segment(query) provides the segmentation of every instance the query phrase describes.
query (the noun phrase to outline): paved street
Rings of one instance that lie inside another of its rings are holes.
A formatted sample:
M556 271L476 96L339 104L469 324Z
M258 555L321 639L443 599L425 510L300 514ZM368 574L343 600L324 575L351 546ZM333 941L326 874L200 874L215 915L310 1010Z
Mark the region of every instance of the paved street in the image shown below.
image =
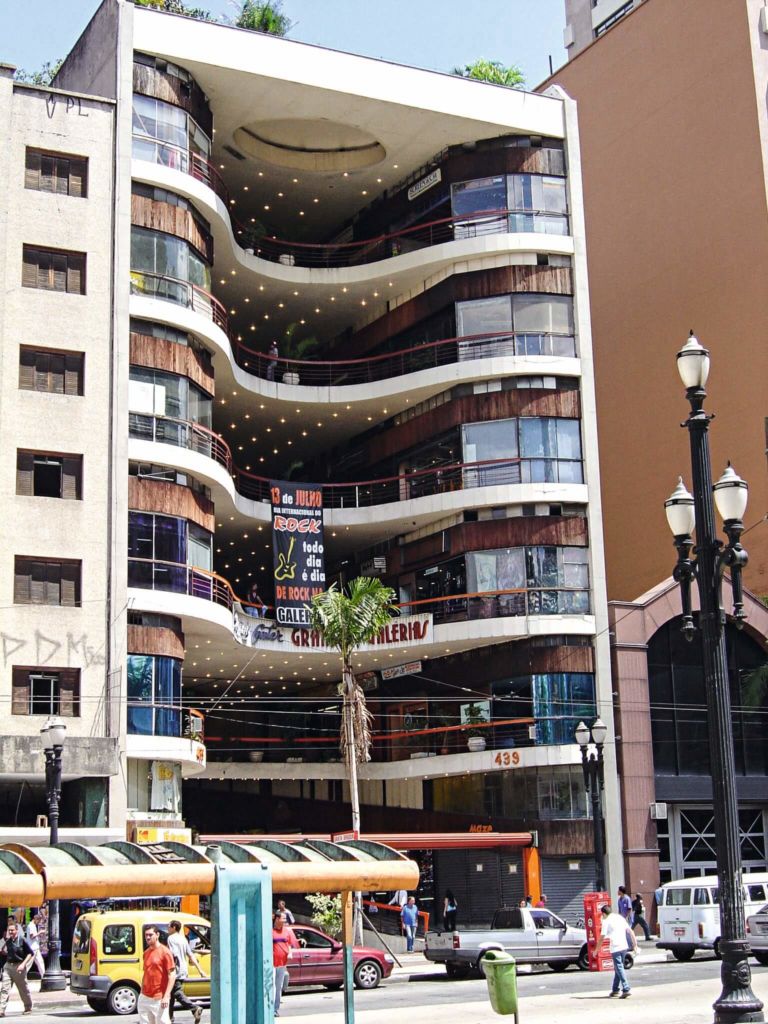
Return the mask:
M687 965L661 961L655 952L631 971L632 997L621 1002L607 999L611 976L585 973L571 969L559 975L545 969L519 975L520 1024L613 1024L617 1020L640 1024L649 1020L662 1024L710 1024L711 1004L719 992L719 964L711 958L697 959ZM446 1018L466 1024L491 1021L497 1018L489 1006L485 983L482 979L449 981L442 970L436 970L419 956L410 961L403 957L404 966L377 990L356 993L357 1017L361 1024L391 1024L393 1014L408 1008L419 1016L420 1024L445 1024ZM284 998L280 1022L312 1016L320 1024L336 1024L343 1018L342 994L317 990L297 990ZM68 1020L115 1024L118 1018L93 1014L83 1002L66 993L47 996L49 1010L24 1018L35 1024L62 1024ZM753 990L768 1004L768 967L753 966ZM178 1024L189 1024L192 1015L180 1010L175 1017ZM14 1001L9 1008L8 1017L21 1016L21 1005ZM202 1020L206 1023L211 1019L207 1010Z

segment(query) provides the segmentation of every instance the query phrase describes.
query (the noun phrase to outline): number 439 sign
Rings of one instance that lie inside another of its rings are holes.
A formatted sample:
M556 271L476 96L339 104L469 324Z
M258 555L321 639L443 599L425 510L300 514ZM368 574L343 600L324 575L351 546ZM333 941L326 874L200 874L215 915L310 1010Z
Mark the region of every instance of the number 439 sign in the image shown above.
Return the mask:
M519 751L515 750L511 751L506 750L495 753L493 757L493 763L499 767L514 767L520 765L520 756Z

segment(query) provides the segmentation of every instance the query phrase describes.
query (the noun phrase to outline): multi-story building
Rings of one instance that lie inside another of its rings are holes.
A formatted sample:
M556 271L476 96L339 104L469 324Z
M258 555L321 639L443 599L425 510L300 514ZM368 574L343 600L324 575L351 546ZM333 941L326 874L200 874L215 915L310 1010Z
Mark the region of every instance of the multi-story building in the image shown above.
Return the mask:
M564 43L569 61L594 40L602 36L620 20L641 4L644 0L565 0L565 18Z
M115 478L124 476L113 425L114 280L112 270L114 188L115 100L37 89L12 82L13 68L0 67L0 273L4 300L0 320L0 442L2 453L0 488L5 514L2 569L2 773L0 811L6 837L25 834L45 807L40 728L53 711L66 716L69 737L63 812L67 823L98 836L126 810L119 760L125 713L120 692L125 656L125 588L119 585L125 559L122 520L115 517Z
M344 764L339 759L339 659L305 628L276 620L271 498L275 481L305 481L324 506L324 534L308 551L300 602L326 571L329 580L378 573L402 602L400 619L355 659L374 716L372 760L360 768L363 827L367 833L501 831L537 835L544 886L558 910L593 885L592 832L574 729L580 719L612 719L591 346L578 136L574 106L561 91L540 97L105 0L60 70L56 87L108 96L116 104L113 219L98 244L113 236L111 405L105 375L93 381L93 401L111 409L113 539L113 645L122 651L126 801L134 826L192 825L202 832L325 832L349 826ZM528 877L518 849L422 854L426 884L460 892L467 917L482 920L496 903L522 893ZM609 861L616 868L621 851L612 727L606 747ZM23 246L49 244L20 219L5 274L21 276ZM81 602L105 607L84 575ZM58 317L48 315L47 345L60 334Z
M627 881L635 888L654 889L654 880L714 869L708 734L700 645L680 643L680 600L670 576L675 560L661 506L682 473L690 486L689 441L679 424L689 412L674 360L691 327L713 356L706 411L717 414L710 431L715 479L730 459L751 488L744 543L750 555L743 584L764 600L768 590L768 478L766 462L768 351L764 342L762 278L768 259L766 180L768 10L760 0L646 0L551 78L577 100L581 138L602 477L607 576L613 634ZM768 848L768 763L760 730L768 705L764 680L768 658L765 610L752 598L744 631L728 628L743 863L751 868L765 865Z

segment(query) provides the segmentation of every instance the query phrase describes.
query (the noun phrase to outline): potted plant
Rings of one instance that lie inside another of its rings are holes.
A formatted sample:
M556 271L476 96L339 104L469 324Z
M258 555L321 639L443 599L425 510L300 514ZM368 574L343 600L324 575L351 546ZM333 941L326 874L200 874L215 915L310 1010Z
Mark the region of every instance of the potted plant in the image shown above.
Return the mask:
M266 227L259 221L256 221L243 227L239 233L237 240L247 254L254 255L259 246L261 239L267 234Z
M320 346L320 340L314 335L309 335L297 339L297 332L301 324L294 322L288 326L280 343L280 353L283 358L289 360L303 360ZM288 369L282 375L282 382L286 384L300 384L300 375L296 370Z
M465 724L475 727L490 722L487 708L475 702L462 706L462 715ZM473 752L485 751L486 745L485 729L470 728L466 730L468 739L468 750Z

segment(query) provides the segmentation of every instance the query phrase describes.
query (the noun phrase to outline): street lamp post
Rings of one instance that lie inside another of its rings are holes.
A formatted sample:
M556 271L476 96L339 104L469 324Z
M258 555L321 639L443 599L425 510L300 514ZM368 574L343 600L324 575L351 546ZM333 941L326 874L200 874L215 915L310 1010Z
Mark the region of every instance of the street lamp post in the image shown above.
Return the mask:
M604 762L603 749L608 727L598 717L589 729L582 720L575 731L575 737L581 749L582 764L586 791L590 794L594 835L594 849L596 865L596 891L605 891L604 849L602 805L601 797L604 781ZM590 740L594 745L594 751L590 751Z
M691 604L691 582L697 582L700 602L699 624L701 631L705 685L708 710L716 856L719 888L721 976L723 990L713 1005L716 1024L763 1021L763 1004L751 990L750 947L746 940L732 725L725 632L726 617L722 604L722 581L725 570L730 570L735 623L741 627L744 618L741 571L748 557L740 542L747 499L747 485L729 466L716 484L712 484L708 429L711 418L703 409L710 363L709 353L692 334L677 356L678 368L691 410L683 426L689 430L694 495L689 494L681 481L664 506L678 556L673 578L680 584L683 613L682 633L690 640L695 632ZM715 503L724 523L727 546L716 537L714 509Z
M66 725L59 717L51 716L41 730L45 760L46 795L50 833L50 844L54 847L58 842L59 801L61 795L62 773L62 755L66 733ZM61 943L60 939L59 900L50 900L48 906L48 961L45 973L41 983L41 991L60 991L66 989L67 981L60 964Z

